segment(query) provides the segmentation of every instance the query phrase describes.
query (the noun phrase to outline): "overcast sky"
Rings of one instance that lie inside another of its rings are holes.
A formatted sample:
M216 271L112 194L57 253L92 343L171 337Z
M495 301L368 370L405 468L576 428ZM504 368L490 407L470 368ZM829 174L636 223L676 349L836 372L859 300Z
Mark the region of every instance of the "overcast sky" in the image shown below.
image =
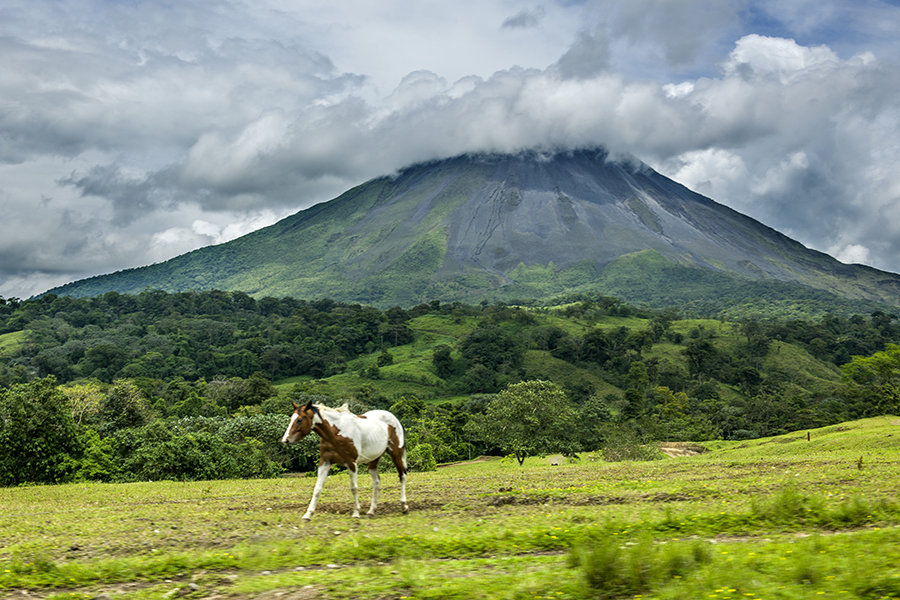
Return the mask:
M634 155L664 174L839 260L900 271L900 2L880 0L628 0L515 2L510 0L158 0L4 0L0 5L0 296L26 298L67 281L164 260L198 247L228 241L409 163L467 152L603 145L613 151Z

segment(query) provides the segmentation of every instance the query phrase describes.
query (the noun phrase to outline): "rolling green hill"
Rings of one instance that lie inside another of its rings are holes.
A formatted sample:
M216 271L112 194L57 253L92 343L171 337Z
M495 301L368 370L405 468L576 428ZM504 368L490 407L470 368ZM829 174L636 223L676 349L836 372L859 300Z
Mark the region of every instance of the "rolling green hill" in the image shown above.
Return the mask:
M25 344L29 332L25 331L16 331L14 332L0 334L0 357L11 354Z
M377 368L381 350L376 350L349 361L345 372L327 377L298 376L278 381L275 386L286 394L293 389L301 389L306 393L342 398L384 399L391 402L404 395L414 395L431 403L467 401L469 394L460 385L459 372L448 378L437 377L433 363L435 349L443 344L453 348L452 358L461 364L460 342L485 325L485 318L430 313L407 321L414 337L411 343L390 348L393 363ZM559 308L528 313L532 320L526 325L506 322L505 326L531 341L520 368L512 379L545 379L555 382L574 396L583 393L601 397L621 397L631 384L626 373L613 373L610 367L584 360L564 360L549 350L536 347L544 330L557 329L577 339L594 330L604 331L611 339L622 330L632 334L652 329L652 319L636 317L558 315ZM684 348L698 336L709 341L715 354L721 358L744 353L745 336L735 324L706 319L682 319L671 324L671 337L682 338L677 343L661 339L641 351L642 362L654 366L656 384L681 388L691 369ZM772 341L765 354L758 359L758 367L763 376L783 388L786 396L794 395L826 398L836 395L841 382L841 371L832 364L815 358L797 344ZM706 393L731 402L746 402L751 392L735 381L711 380Z
M730 442L720 441L704 442L704 446L713 451L708 457L715 460L727 459L738 460L772 460L776 459L805 460L826 457L836 461L842 459L852 461L863 455L862 463L859 468L863 468L866 459L883 461L900 459L900 417L886 415L827 426L820 428L741 442Z
M196 250L162 263L82 280L51 290L53 294L86 297L113 291L135 293L148 289L175 291L219 289L243 291L255 297L329 298L378 306L410 306L433 299L468 302L543 299L574 292L598 292L650 307L674 306L694 314L745 313L789 315L831 312L871 312L879 308L900 306L900 276L857 265L845 265L826 255L811 250L756 221L697 194L641 164L614 162L601 150L549 153L525 152L515 155L469 155L412 166L394 175L375 179L272 225L229 242Z

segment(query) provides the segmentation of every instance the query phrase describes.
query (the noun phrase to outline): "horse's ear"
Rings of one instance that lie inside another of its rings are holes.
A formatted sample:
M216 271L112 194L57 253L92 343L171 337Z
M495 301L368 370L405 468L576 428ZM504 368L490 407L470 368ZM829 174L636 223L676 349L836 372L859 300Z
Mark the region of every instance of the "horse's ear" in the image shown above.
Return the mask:
M312 400L310 400L305 407L304 410L312 410L313 408L313 404Z
M300 407L296 404L296 403L292 401L291 403L295 411L296 410Z

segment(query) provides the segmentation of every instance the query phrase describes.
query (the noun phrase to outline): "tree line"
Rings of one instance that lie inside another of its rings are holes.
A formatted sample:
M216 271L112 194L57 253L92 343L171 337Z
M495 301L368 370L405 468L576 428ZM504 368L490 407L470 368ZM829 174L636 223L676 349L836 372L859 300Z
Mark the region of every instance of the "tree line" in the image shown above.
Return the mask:
M300 374L322 377L343 371L348 360L373 349L408 343L412 337L405 311L384 311L359 305L338 304L327 299L311 302L287 298L265 298L257 300L241 292L166 293L161 291L147 291L133 296L110 292L94 298L84 299L50 295L23 302L0 301L0 334L25 330L29 332L27 343L0 371L0 386L53 374L62 383L81 378L94 378L107 383L120 378L184 379L189 381L219 377L248 377L258 372L271 379Z
M554 310L483 303L477 306L436 302L387 310L326 300L256 299L239 292L169 293L149 291L132 296L112 292L88 299L48 296L25 301L0 299L0 485L79 480L115 481L257 477L312 469L316 459L315 441L286 448L278 442L286 424L288 403L312 400L335 406L347 400L355 411L384 407L396 413L407 428L411 465L420 469L485 453L506 454L519 458L542 452L575 453L605 449L608 456L642 458L652 440L740 439L769 435L900 410L900 323L890 314L798 320L748 320L728 324L734 336L700 324L685 331L673 311L647 311L598 295L572 297ZM274 387L273 381L298 374L319 378L348 371L348 362L360 356L378 357L359 375L371 378L392 361L392 350L416 340L411 320L429 315L471 325L456 343L432 347L429 367L447 396L466 399L449 402L403 393L387 397L364 385L347 399L315 395L308 384ZM808 385L766 360L779 344L802 349L821 364L841 369L843 380L826 386ZM629 325L608 326L611 316ZM665 348L672 359L660 359L659 348Z

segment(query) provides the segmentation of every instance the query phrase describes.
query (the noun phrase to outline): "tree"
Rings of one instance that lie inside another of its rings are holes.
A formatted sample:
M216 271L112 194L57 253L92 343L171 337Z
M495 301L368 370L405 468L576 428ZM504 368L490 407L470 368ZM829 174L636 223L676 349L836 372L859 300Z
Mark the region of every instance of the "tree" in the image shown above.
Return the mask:
M857 414L853 417L895 413L900 409L900 345L888 344L885 350L877 352L870 356L854 356L852 360L842 366L842 376L848 387L846 393L857 405Z
M407 433L408 445L415 447L425 445L430 447L431 455L439 464L471 457L471 445L463 441L464 426L470 417L450 403L426 406L422 403L422 409L413 417L409 418L405 421L401 420ZM395 412L396 404L391 407L391 412Z
M607 361L610 357L610 341L602 329L596 328L584 335L581 356L585 360L601 365Z
M13 385L8 391L0 390L0 485L18 485L24 483L58 483L70 479L75 471L82 446L67 398L57 387L55 378L49 377L29 383Z
M516 369L521 365L524 359L525 349L518 339L496 326L487 326L478 328L463 339L460 345L460 351L463 358L470 366L478 364L482 365L493 371Z
M452 375L454 370L453 361L451 355L451 348L447 345L439 345L434 348L432 362L437 376L443 379L446 379Z
M690 373L701 383L704 375L709 373L712 368L717 355L715 347L706 339L699 339L690 341L683 352L687 359Z
M101 433L108 434L115 431L144 425L150 418L150 409L147 401L138 387L128 380L117 380L109 390L101 402L99 413Z
M577 448L576 439L577 420L575 411L562 389L552 382L540 380L534 380L509 385L490 402L484 414L474 415L468 427L470 434L482 441L496 446L504 452L514 455L521 466L527 457L536 454L554 452L573 454Z
M604 430L612 419L607 401L593 394L578 408L579 440L580 445L583 450L596 450L602 447L604 443Z
M387 349L383 349L379 355L377 359L377 366L380 367L387 366L393 364L394 360L393 356Z
M426 406L424 401L420 399L412 393L411 395L404 395L396 402L390 406L389 411L393 413L402 423L408 423L418 418L425 409Z
M467 370L462 379L463 388L470 393L491 393L496 391L500 387L497 374L482 364L476 364Z
M664 386L654 388L654 393L656 405L656 417L661 426L664 439L671 442L671 435L679 436L685 428L689 420L688 412L689 408L689 398L684 392L675 392Z
M113 377L127 362L128 350L116 343L105 340L99 344L87 349L78 366L83 375L95 377L107 383L111 382Z
M768 352L771 342L771 340L759 322L748 320L741 324L742 333L746 336L746 342L745 349L748 356L757 359L765 356Z
M99 414L104 396L104 391L100 382L88 380L66 385L60 389L67 396L74 421L79 425L95 422Z

